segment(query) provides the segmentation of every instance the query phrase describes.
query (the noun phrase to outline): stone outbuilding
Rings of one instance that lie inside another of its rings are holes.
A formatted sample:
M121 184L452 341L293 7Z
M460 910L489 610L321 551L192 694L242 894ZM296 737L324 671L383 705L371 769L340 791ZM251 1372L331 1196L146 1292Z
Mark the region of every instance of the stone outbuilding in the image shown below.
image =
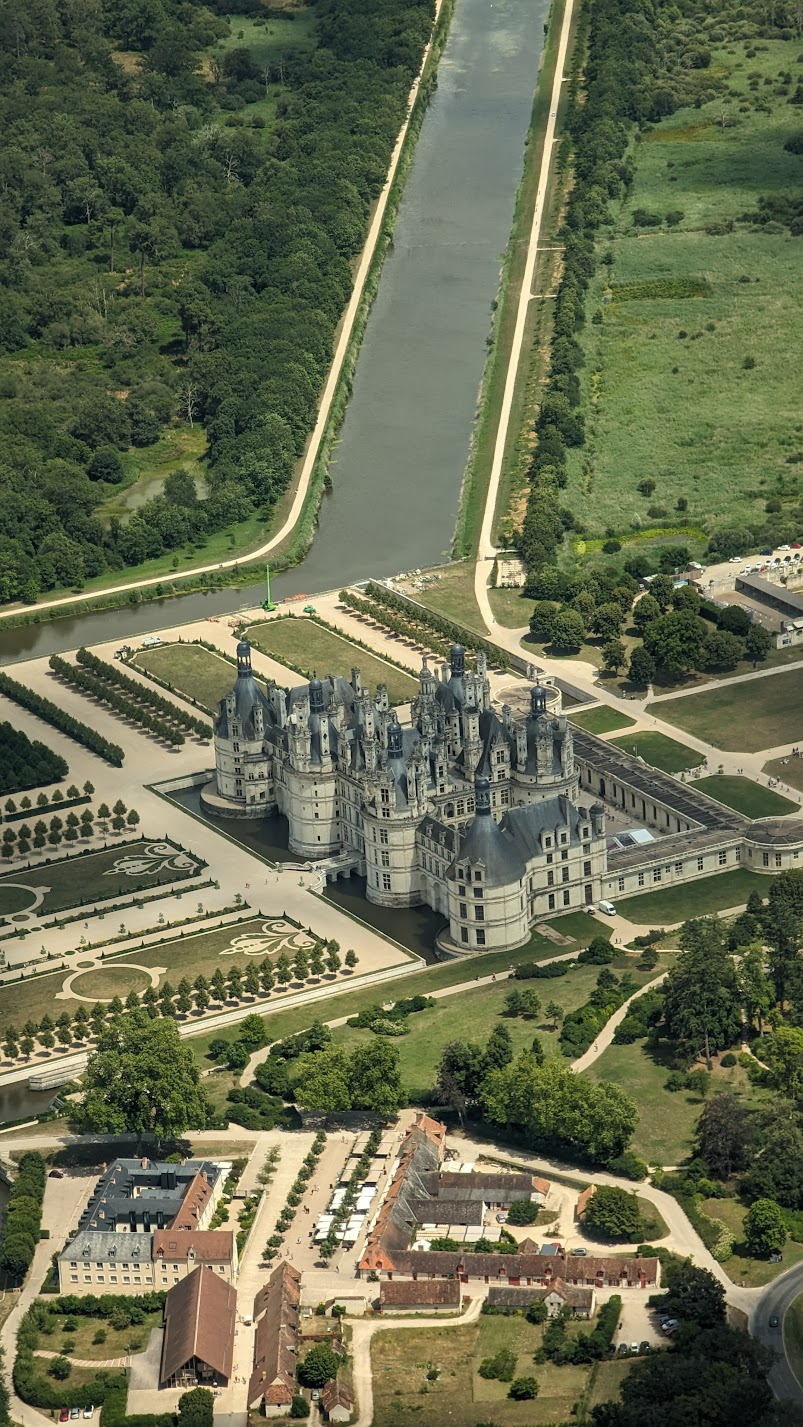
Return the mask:
M232 1371L236 1317L236 1292L232 1285L206 1268L198 1267L167 1292L164 1310L164 1330L159 1378L160 1388L224 1387L228 1385Z

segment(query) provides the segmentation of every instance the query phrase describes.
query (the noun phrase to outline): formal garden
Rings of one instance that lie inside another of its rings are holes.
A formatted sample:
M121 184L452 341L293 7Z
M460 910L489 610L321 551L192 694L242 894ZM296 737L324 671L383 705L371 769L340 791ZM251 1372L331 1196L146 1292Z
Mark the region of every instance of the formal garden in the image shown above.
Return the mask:
M13 918L24 912L26 922L34 915L38 918L168 884L196 877L207 864L169 839L150 840L144 837L95 851L87 850L66 858L43 858L25 869L0 875L0 917ZM88 826L94 831L110 830L121 834L124 829L135 830L140 816L120 802L111 809L102 803L97 810L98 823L82 823L77 814L55 815L46 822L31 815L33 828L29 844L37 850L45 845L57 847L73 821L77 827ZM26 841L17 823L4 827L3 838L10 831L16 832L18 850L22 852L21 842ZM37 832L36 827L40 821L45 832Z

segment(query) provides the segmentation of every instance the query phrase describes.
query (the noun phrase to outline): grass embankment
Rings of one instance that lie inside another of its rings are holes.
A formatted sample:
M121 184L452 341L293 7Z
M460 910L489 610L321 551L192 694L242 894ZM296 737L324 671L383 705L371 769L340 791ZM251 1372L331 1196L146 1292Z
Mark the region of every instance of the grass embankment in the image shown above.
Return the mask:
M430 994L436 989L471 982L474 978L496 975L505 976L511 967L528 960L541 961L559 954L570 954L582 949L596 936L611 937L612 929L598 926L584 913L570 913L548 924L550 929L566 939L565 945L534 932L525 946L512 952L492 952L434 965L380 985L331 994L317 1011L320 1019L331 1020L356 1014L362 1009L377 1002ZM267 1023L271 1039L282 1039L307 1027L311 1018L310 1007L297 1007L272 1013ZM518 984L535 986L544 1001L552 999L552 990L560 981L556 979ZM199 1037L193 1036L190 1043L198 1056L205 1056L209 1039L218 1032L211 1031Z
M626 752L639 757L652 766L670 774L674 774L689 770L700 765L704 758L696 750L690 749L659 732L645 732L641 731L631 735L624 735L609 741Z
M764 1286L789 1269L803 1260L803 1245L788 1238L782 1252L782 1262L773 1264L768 1258L756 1258L749 1254L743 1241L743 1222L748 1208L736 1199L716 1199L703 1200L701 1208L710 1218L717 1218L724 1222L734 1235L734 1250L731 1258L723 1262L723 1268L733 1282L751 1287Z
M131 662L144 673L152 675L211 713L216 709L218 702L230 692L236 677L236 670L228 661L201 646L185 644L166 644L158 648L139 651Z
M784 506L797 499L793 460L800 447L799 374L787 354L794 349L797 315L789 296L799 284L798 242L780 223L763 228L736 221L757 208L759 197L798 190L800 158L784 151L784 141L800 127L798 110L790 107L783 72L799 69L800 40L734 41L711 52L711 73L728 87L701 108L682 109L649 128L634 145L635 182L611 229L600 229L598 259L610 252L613 266L599 263L588 297L588 321L580 337L586 359L581 375L584 410L589 416L587 445L570 453L567 504L581 516L593 535L603 536L607 527L630 533L649 524L670 523L679 499L689 502L680 520L705 527L764 524L766 498L777 495ZM658 227L634 224L636 210L659 215ZM645 496L636 487L648 475L656 487ZM684 282L702 295L681 297ZM666 213L682 215L669 226Z
M372 692L380 682L387 686L390 704L407 703L418 694L419 688L417 680L379 657L361 648L331 629L312 619L292 617L272 620L253 626L245 631L245 636L255 648L302 673L302 677L311 678L315 675L322 678L330 674L350 680L353 667L358 667Z
M792 1302L786 1313L783 1322L783 1330L784 1346L792 1369L799 1383L803 1386L803 1293Z
M490 351L481 388L478 415L465 475L453 548L457 557L475 553L481 529L509 366L541 168L564 10L564 0L555 0L550 15L525 149L524 164L497 300ZM516 383L496 510L505 513L509 499L513 449L521 427L532 351L541 348L547 340L551 324L548 302L532 301L529 306L522 357ZM553 165L541 229L541 243L554 242L548 236L556 225L562 198L562 176L557 176ZM560 254L544 252L535 267L533 292L551 291ZM559 113L558 134L564 112Z
M679 923L690 918L706 916L745 904L751 892L756 891L762 897L766 897L769 885L768 877L742 868L734 869L728 872L637 896L617 899L617 911L638 925L649 926Z
M510 990L510 984L506 979L495 986L476 987L438 1001L435 1006L409 1017L409 1033L394 1042L399 1052L402 1079L413 1104L429 1094L435 1082L437 1067L444 1047L451 1041L467 1039L483 1044L497 1024L504 1024L510 1033L515 1054L530 1048L534 1035L539 1036L546 1055L562 1057L558 1042L559 1030L542 1011L532 1019L505 1016L505 998ZM566 1013L586 1002L595 986L599 972L598 966L582 965L573 969L563 978L546 981L516 982L517 987L535 988L543 1003L556 1002ZM627 970L639 986L659 975L666 964L665 958L654 971L642 972L635 969L632 958L621 956L609 968L619 977ZM374 1038L372 1031L344 1026L335 1030L335 1039L352 1049L359 1044L370 1044ZM385 987L374 998L380 1000Z
M788 671L671 700L663 700L647 710L721 749L748 752L790 744L801 735L800 710L803 694L803 666Z
M762 818L787 815L799 811L799 805L770 789L762 787L748 778L736 776L715 775L695 781L695 787L721 803L752 818Z
M619 1085L635 1099L639 1112L639 1118L630 1147L652 1165L677 1165L691 1152L694 1132L705 1102L688 1091L670 1092L665 1087L667 1078L674 1067L672 1045L660 1043L655 1050L648 1050L644 1042L635 1042L630 1045L610 1045L584 1074L593 1081L610 1081ZM747 1104L754 1106L764 1103L766 1096L753 1086L741 1066L724 1069L714 1062L710 1094L723 1090L730 1091Z

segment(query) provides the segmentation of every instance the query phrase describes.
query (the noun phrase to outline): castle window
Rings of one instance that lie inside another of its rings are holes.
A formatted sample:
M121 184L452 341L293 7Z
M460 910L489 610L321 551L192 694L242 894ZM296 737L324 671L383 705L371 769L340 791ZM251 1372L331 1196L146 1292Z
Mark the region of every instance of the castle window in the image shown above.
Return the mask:
M704 871L704 859L702 856L698 856L697 861L697 871ZM767 865L766 856L765 854L765 865Z
M463 919L467 918L467 904L462 902L459 905L459 916Z
M383 890L387 891L391 890L391 878L389 873L382 873L382 884Z
M465 815L465 801L461 798L457 803L457 815L461 816Z
M547 874L547 886L554 886L554 874L551 870Z
M561 853L561 861L564 862L568 861L568 857L569 855L567 850L563 850Z
M567 867L562 867L562 882L565 883L569 881L570 875L570 869Z
M478 868L474 873L474 880L477 882L481 882L482 878L482 871Z
M484 908L481 906L475 906L475 921L484 921Z
M591 876L592 867L590 859L583 862L583 875L587 877Z
M767 851L762 854L762 862L765 867L769 866L769 855Z
M388 830L384 828L380 830L380 843L387 846L388 840Z
M553 893L548 896L548 908L550 911L555 909L555 897Z
M624 892L625 888L625 879L622 877L618 878L617 887L619 893Z
M563 906L570 906L570 893L568 890L563 892Z
M552 847L552 840L550 836L544 837L544 846L548 849Z
M381 867L389 867L390 863L388 851L381 851Z
M645 876L644 872L638 872L638 886L642 888L645 884Z
M476 944L479 946L483 946L486 944L485 933L483 929L478 929L476 933Z
M468 943L468 931L466 927L461 927L461 939L464 943Z
M738 862L741 860L741 848L737 846L735 850L735 861ZM798 852L794 850L793 854L793 858L796 859L798 858Z
M781 853L776 852L775 857L775 867L781 867L782 863L782 857Z
M549 853L546 857L546 863L549 867L553 862L553 854Z
M718 865L721 866L725 865L727 862L727 850L721 850L718 855Z
M483 888L475 886L473 890L474 898L477 899L482 898L483 894Z
M653 869L653 882L656 883L661 881L662 873L660 868L657 867Z
M681 875L683 871L683 861L676 861L674 866L675 874L677 875Z
M500 801L501 805L505 806L509 806L509 793L507 789L503 789L500 794Z

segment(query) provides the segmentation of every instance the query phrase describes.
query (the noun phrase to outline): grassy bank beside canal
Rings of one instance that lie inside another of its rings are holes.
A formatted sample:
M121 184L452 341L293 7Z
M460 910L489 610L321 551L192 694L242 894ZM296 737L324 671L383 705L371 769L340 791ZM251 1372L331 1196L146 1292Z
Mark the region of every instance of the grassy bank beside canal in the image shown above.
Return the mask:
M476 553L484 511L505 385L511 357L514 332L543 157L545 137L566 0L553 0L525 146L523 171L516 202L512 228L503 264L488 357L479 396L477 417L465 474L452 554L459 559ZM544 302L532 302L524 351L516 388L497 506L498 512L506 512L510 494L514 448L522 425L525 396L535 342L540 351L547 340L551 318ZM551 174L542 229L546 235L555 230L563 199L565 172L558 173L556 164ZM558 254L545 252L535 268L536 291L550 291ZM564 121L567 99L563 97L558 122L558 134ZM574 18L568 54L572 54L578 17Z

